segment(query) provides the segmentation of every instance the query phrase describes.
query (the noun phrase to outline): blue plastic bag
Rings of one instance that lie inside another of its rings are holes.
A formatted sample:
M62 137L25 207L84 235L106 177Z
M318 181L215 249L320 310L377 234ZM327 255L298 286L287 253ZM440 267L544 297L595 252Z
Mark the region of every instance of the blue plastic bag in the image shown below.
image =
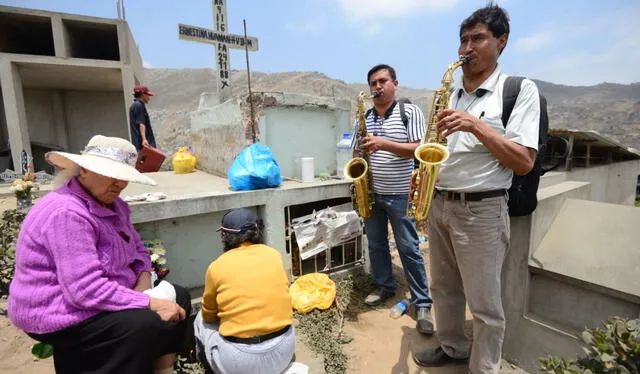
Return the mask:
M259 143L254 143L242 151L234 161L228 171L227 176L230 184L233 190L253 190L267 188L278 187L283 181L281 175L279 166L272 154L270 148Z

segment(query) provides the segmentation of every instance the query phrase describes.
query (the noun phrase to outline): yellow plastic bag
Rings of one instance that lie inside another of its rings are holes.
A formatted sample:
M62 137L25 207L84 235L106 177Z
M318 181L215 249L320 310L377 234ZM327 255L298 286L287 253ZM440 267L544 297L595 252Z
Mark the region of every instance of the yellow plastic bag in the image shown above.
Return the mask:
M180 147L177 152L173 156L173 167L174 171L178 174L184 174L193 172L195 168L196 164L196 157L187 151L187 147Z
M328 309L333 303L336 296L336 287L334 282L324 273L312 273L299 277L290 287L290 292L293 307L298 313L305 314L316 308L322 310Z

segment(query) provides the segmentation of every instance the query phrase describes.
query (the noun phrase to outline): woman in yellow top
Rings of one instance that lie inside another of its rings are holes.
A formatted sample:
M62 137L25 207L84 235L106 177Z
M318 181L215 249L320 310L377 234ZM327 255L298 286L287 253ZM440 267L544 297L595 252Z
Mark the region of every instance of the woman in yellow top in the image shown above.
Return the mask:
M248 209L235 209L224 215L219 229L224 247L224 253L207 268L201 311L193 324L200 358L204 358L216 374L281 374L292 361L295 349L295 338L292 323L292 308L288 288L289 284L279 252L263 244L262 231L263 223Z

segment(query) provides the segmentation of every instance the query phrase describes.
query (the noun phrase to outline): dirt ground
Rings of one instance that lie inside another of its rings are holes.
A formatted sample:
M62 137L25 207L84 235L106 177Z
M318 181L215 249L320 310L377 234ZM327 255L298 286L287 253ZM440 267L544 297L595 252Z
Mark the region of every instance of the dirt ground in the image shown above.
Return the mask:
M35 341L25 334L18 330L10 324L6 316L0 316L0 373L33 374L46 374L54 372L52 359L40 360L34 358L31 353L31 349ZM0 309L4 309L4 303L1 302Z
M437 336L428 337L418 333L415 327L415 317L413 313L409 313L396 320L389 317L389 311L392 306L403 298L408 291L397 251L392 251L394 273L398 282L398 291L395 297L378 307L363 311L357 315L355 319L345 321L344 334L354 339L349 344L344 345L344 349L349 358L348 374L464 374L468 373L467 365L450 366L439 368L423 368L416 365L413 360L412 353L438 346ZM324 373L322 361L299 342L297 356L299 361L309 365L312 373ZM503 360L501 370L501 374L527 374L527 372ZM466 336L471 336L472 317L467 309ZM420 245L424 253L428 270L429 259L427 242ZM303 361L303 357L308 360Z
M394 320L389 317L389 308L405 295L399 291L394 299L377 308L364 311L351 320L345 321L344 333L354 339L343 347L349 358L349 374L417 374L421 373L444 374L466 374L468 370L465 366L452 366L426 369L418 367L413 361L411 353L429 348L435 348L438 344L437 338L424 336L415 331L415 319L409 314ZM31 350L34 340L12 326L5 316L0 316L0 373L31 374L54 373L52 358L37 361L31 354ZM324 372L321 356L318 357L306 347L298 332L296 357L298 362L304 363L310 367L310 373L318 374ZM394 270L401 290L407 291L397 252L393 252ZM524 370L503 361L501 373L508 374L527 374ZM467 312L467 334L471 333L471 316ZM426 243L423 247L427 263L429 259ZM0 301L0 309L4 308L4 303Z

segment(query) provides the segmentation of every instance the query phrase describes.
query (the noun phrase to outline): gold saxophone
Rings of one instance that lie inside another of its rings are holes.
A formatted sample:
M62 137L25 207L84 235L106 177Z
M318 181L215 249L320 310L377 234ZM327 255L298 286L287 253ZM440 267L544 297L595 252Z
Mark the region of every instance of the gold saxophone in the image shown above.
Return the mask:
M358 122L358 130L356 134L356 143L355 153L357 157L352 158L344 167L344 174L346 178L352 181L351 192L353 207L360 217L367 218L371 217L374 201L372 189L373 185L371 172L369 168L369 157L366 150L359 148L360 140L367 135L366 122L364 104L365 99L372 99L379 96L379 92L375 92L370 95L363 91L359 93L356 108L356 119Z
M449 158L449 152L447 148L447 139L437 133L438 116L440 112L448 107L451 93L451 87L453 80L453 72L459 67L469 62L471 58L461 55L459 60L450 64L442 79L442 87L434 93L434 97L426 124L426 133L421 143L415 150L414 154L420 163L419 168L413 171L410 183L407 210L407 216L418 221L423 221L427 219L432 199L434 194L435 184L439 173L440 165Z

